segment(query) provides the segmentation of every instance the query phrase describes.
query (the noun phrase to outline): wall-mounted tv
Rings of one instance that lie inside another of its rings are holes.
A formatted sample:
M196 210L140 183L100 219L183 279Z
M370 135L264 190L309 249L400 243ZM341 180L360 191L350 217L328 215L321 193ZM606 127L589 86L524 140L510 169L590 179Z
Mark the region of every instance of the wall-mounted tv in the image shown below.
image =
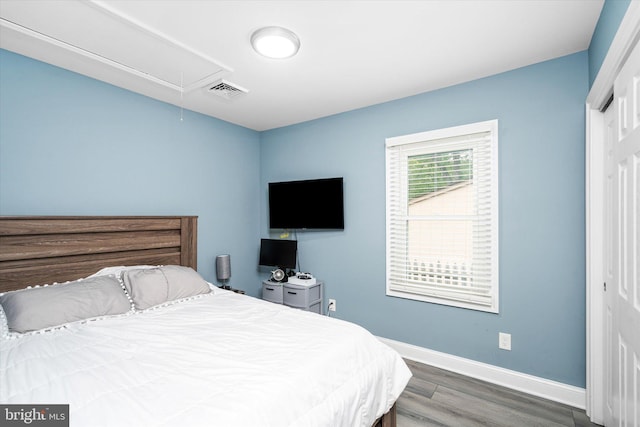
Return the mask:
M340 230L344 229L344 214L343 177L333 178L279 182L269 183L269 224L271 229L329 229Z

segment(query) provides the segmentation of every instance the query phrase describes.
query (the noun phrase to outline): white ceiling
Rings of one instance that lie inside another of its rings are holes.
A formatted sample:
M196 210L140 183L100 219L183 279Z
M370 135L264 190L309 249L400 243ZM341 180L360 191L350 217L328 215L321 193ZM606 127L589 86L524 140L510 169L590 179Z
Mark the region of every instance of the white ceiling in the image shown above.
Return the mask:
M235 1L189 0L86 1L74 0L0 0L0 47L62 67L179 106L256 130L272 129L461 83L587 49L605 0L496 0L354 1ZM285 27L296 33L301 41L300 52L290 60L270 60L255 53L250 44L251 34L258 28L275 25ZM211 94L204 87L221 78L248 90L246 94L227 100Z

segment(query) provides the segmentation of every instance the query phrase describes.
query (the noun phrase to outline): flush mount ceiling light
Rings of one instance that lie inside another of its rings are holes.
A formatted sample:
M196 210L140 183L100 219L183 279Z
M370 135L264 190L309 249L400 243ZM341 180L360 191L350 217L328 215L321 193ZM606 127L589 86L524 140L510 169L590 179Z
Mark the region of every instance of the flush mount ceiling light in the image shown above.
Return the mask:
M300 42L296 34L282 27L271 26L260 29L254 32L251 38L251 43L255 51L268 58L283 59L294 56L297 52L300 46Z

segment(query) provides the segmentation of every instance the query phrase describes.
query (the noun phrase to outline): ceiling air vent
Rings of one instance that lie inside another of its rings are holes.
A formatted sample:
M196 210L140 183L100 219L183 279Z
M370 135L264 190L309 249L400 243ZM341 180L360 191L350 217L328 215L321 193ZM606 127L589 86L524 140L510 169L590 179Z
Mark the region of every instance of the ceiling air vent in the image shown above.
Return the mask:
M248 93L248 90L228 81L221 79L207 86L207 91L212 94L214 94L225 99L230 100L242 95Z

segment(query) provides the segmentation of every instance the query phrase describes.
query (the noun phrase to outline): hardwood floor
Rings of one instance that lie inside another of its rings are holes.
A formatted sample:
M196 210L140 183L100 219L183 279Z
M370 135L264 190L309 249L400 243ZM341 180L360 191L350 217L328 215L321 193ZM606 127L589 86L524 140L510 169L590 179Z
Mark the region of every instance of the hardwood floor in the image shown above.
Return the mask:
M414 376L397 402L397 427L451 426L455 427L478 426L531 427L535 426L546 427L560 426L583 427L598 426L590 421L583 410L544 399L420 363L406 360Z

